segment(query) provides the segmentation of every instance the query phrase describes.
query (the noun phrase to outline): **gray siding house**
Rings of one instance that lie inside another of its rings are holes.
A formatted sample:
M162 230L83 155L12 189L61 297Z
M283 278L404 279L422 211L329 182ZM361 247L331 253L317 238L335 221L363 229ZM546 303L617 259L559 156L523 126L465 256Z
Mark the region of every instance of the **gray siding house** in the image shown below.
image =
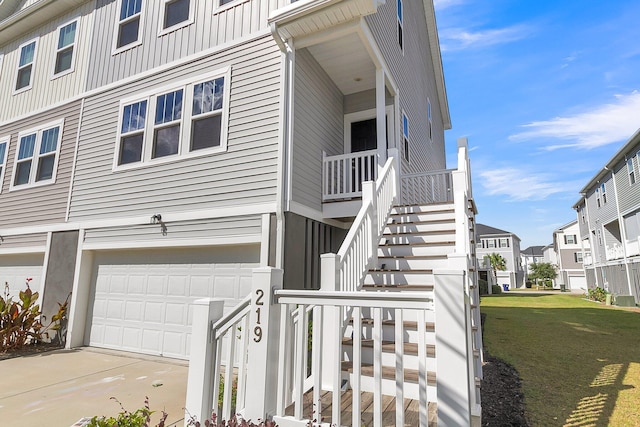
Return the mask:
M499 286L507 285L509 289L524 287L524 271L522 265L519 237L513 233L482 224L477 224L475 232L476 238L476 252L477 260L480 270L489 270L490 266L484 258L494 253L501 255L506 260L506 270L496 272Z
M640 228L638 220L640 209L640 188L638 182L638 153L640 149L640 132L636 132L586 185L581 191L581 199L572 206L577 212L577 217L584 256L584 266L587 288L601 287L616 295L633 295L637 303L640 297L640 246L639 242Z

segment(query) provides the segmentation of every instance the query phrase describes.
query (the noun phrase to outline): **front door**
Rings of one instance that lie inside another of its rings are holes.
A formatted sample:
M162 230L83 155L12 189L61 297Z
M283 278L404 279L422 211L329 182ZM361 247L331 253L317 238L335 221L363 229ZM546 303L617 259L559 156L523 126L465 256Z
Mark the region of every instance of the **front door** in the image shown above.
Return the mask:
M351 123L351 153L371 150L375 150L377 147L377 127L376 118L368 119Z

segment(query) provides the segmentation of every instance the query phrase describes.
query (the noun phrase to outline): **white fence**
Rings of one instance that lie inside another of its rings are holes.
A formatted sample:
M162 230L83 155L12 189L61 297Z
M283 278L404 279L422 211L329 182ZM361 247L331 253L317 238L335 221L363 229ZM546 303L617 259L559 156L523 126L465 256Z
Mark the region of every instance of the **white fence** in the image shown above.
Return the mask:
M401 175L401 200L402 204L411 205L422 205L449 202L453 202L453 187L452 174L453 170L442 170L433 172Z
M376 181L378 169L377 150L366 151L333 156L329 156L323 151L323 201L354 198L362 196L362 183L369 181Z

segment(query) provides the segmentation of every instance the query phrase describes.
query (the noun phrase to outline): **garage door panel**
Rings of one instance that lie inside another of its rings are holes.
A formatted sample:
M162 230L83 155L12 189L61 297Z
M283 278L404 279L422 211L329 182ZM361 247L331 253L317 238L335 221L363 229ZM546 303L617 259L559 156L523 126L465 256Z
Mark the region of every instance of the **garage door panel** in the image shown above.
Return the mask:
M225 299L225 310L231 309L250 292L252 270L259 266L259 246L231 248L168 251L164 250L132 251L125 253L96 253L95 299L91 316L91 326L88 330L90 345L182 358L188 358L193 310L192 304L196 299L211 297ZM229 262L229 254L243 255L235 264Z

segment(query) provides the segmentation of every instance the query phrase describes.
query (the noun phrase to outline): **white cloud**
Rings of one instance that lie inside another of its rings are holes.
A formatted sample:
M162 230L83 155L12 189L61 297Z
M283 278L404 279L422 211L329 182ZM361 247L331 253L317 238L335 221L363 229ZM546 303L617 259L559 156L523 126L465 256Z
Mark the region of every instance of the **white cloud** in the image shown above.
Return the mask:
M548 151L563 148L581 148L590 149L626 140L640 127L640 93L635 91L628 95L617 95L615 102L594 108L592 110L564 117L557 117L550 120L533 122L522 126L530 130L509 136L511 141L525 141L544 138L558 139L567 141L566 143L549 145L545 147Z
M535 174L530 173L520 168L504 167L480 171L478 174L480 178L479 182L486 191L488 195L505 196L511 201L536 201L543 200L553 195L563 193L576 194L583 182L556 181L552 175L543 173Z
M523 25L517 25L509 27L476 31L470 31L459 28L448 28L440 31L441 51L447 51L460 50L470 48L484 47L516 41L525 38L531 31L530 27Z

